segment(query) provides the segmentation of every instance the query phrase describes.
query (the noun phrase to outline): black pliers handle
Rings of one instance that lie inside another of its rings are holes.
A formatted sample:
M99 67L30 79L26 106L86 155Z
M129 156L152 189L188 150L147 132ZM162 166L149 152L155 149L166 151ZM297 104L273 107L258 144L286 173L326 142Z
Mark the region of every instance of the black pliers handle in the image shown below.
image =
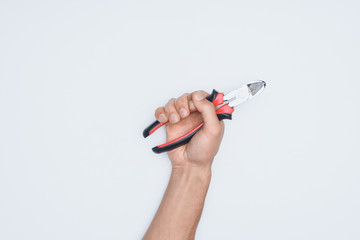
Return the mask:
M158 146L152 148L153 152L160 153L172 150L178 147L188 143L195 134L200 130L204 123L204 121L187 133L173 140ZM213 90L211 94L206 99L211 102L212 102L214 106L218 106L223 105L217 109L216 113L219 120L227 119L231 120L234 109L227 104L222 105L224 102L224 94L220 93L215 90ZM168 122L162 123L156 120L143 131L144 139L150 135L154 132L159 128Z

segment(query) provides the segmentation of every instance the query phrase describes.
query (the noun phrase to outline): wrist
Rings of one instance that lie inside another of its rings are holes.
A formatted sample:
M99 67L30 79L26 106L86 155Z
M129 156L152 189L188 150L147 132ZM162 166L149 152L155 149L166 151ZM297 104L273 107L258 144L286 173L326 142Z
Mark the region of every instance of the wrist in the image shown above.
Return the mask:
M169 158L171 162L173 170L183 172L211 172L211 166L213 161L213 157L206 157L204 156L197 159L189 159L186 153L185 152L181 154L174 154L171 152L169 152Z
M206 165L201 165L189 163L185 164L180 164L174 165L173 163L172 170L172 174L176 175L180 175L186 178L186 177L190 177L195 176L204 179L204 180L212 178L211 177L211 166L210 164Z

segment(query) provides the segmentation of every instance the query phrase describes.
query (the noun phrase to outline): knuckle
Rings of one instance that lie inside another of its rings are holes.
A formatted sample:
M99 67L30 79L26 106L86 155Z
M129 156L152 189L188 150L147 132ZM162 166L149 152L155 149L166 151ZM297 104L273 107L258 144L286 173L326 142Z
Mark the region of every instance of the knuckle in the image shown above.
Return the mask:
M172 106L167 106L169 107L165 108L165 111L166 115L170 116L172 113L177 113L176 109L175 109L174 105L170 105Z
M210 95L210 94L203 90L197 90L200 92L205 96L206 96L206 97Z
M178 99L186 98L185 99L188 97L189 93L185 93L181 95Z
M202 91L201 90L197 90L191 93L191 99L193 99L195 94L198 92Z
M177 100L175 98L171 98L168 102L167 105L170 105L175 104L173 103Z
M181 109L179 108L183 107L187 108L187 98L181 98L183 97L179 98L175 101L175 105L177 109Z
M173 108L174 108L175 98L172 98L172 100L171 98L165 106L165 110L167 110Z
M162 107L158 107L155 111L155 115L158 115L164 112L164 108Z
M163 107L160 107L156 109L155 114L156 119L160 122L165 122L167 121L167 117L165 113L165 111Z
M164 107L158 107L156 110L156 112L163 112L164 111Z
M176 100L181 101L187 101L189 95L190 94L186 93L182 95Z

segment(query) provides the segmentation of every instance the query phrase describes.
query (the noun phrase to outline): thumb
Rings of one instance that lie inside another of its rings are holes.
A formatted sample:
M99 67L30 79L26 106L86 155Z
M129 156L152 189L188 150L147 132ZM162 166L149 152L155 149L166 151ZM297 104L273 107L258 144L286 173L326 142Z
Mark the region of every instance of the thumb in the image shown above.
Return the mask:
M217 117L215 106L211 102L206 99L206 97L208 94L203 91L197 91L192 94L192 99L196 108L201 114L204 121L204 129L205 131L212 130L217 130L220 126L220 122Z

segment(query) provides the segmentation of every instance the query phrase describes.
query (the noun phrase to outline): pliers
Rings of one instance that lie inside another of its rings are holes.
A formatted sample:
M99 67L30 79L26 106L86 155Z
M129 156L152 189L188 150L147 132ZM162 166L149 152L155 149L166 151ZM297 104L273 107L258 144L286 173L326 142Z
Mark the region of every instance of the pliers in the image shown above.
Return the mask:
M262 80L258 81L251 82L237 89L230 92L224 96L224 94L219 92L214 89L210 95L206 99L211 102L217 107L216 113L219 120L227 119L231 120L234 109L236 107L245 101L250 99L255 96L259 94L265 89L266 83ZM163 144L156 146L151 150L156 153L160 153L172 150L189 142L194 135L200 130L204 123L204 121L187 133L173 140ZM159 128L168 122L162 123L156 120L143 131L144 138L149 136Z

